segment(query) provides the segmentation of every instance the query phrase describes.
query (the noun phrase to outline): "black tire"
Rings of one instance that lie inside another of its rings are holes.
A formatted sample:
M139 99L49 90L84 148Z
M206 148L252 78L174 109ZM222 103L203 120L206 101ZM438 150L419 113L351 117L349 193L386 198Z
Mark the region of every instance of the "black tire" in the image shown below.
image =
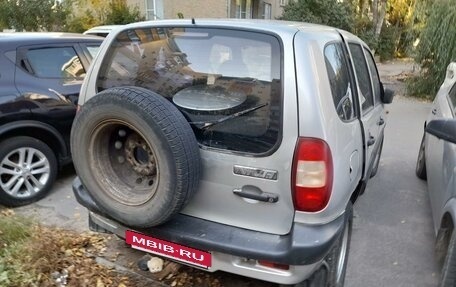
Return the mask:
M422 140L420 146L417 160L416 169L416 174L418 178L425 180L427 179L426 165L425 160L425 134L423 134Z
M346 272L351 239L353 223L353 207L351 202L349 202L346 208L345 215L345 220L344 229L336 244L327 256L326 255L325 261L327 265L328 271L328 278L326 286L331 287L340 287L344 286Z
M166 221L183 208L197 189L200 175L200 166L199 147L191 127L185 118L174 105L160 95L146 89L135 87L122 87L105 90L86 102L76 117L72 127L71 143L74 165L82 182L97 204L104 212L120 222L132 227L144 228L158 225Z
M371 173L370 178L372 178L377 174L381 157L383 146L384 141L383 137L380 144L380 147L379 151L376 156L374 161L373 168Z
M452 287L456 286L456 234L453 230L451 237L442 269L441 274L440 282L439 286L442 287Z
M346 207L344 228L340 236L334 246L325 258L322 266L309 278L303 282L290 286L297 287L343 287L344 285L345 278L348 260L353 222L353 207L351 201ZM286 286L285 284L280 286Z
M11 207L16 207L26 205L34 202L44 197L50 190L56 178L58 170L58 165L56 156L47 144L35 138L24 136L19 136L6 139L0 143L0 204Z

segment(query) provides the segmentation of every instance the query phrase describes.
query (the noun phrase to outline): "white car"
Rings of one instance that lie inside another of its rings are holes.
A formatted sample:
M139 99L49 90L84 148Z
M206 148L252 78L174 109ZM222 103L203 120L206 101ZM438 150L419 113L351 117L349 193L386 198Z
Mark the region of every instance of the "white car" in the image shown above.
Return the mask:
M112 31L122 26L123 25L105 25L101 26L97 26L90 29L84 32L83 34L89 35L93 35L98 36L105 37Z
M364 190L369 179L377 172L386 124L384 104L392 102L393 92L384 89L380 81L372 53L365 43L350 33L329 27L296 22L245 20L182 20L142 22L126 25L112 33L106 38L81 90L79 101L80 109L72 129L72 153L78 177L73 186L76 197L90 212L90 225L93 230L113 232L123 238L133 247L213 272L219 270L281 284L308 284L312 286L343 286L352 226L352 205Z
M434 101L428 118L425 124L425 130L419 152L416 169L416 173L419 178L427 180L428 189L436 237L436 252L437 260L441 267L442 272L439 286L456 286L456 233L454 232L454 225L456 221L456 108L456 63L452 63L448 66L446 78L439 91Z

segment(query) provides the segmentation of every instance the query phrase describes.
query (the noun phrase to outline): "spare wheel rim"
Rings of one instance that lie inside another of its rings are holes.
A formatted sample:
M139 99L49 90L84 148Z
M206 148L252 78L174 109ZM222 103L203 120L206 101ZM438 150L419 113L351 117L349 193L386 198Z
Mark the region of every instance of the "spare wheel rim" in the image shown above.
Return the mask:
M156 193L158 186L160 172L155 149L153 145L148 141L141 131L125 121L116 119L111 119L104 121L97 125L91 134L89 148L89 164L94 165L93 172L98 185L104 194L118 202L124 205L135 206L141 205L149 201Z

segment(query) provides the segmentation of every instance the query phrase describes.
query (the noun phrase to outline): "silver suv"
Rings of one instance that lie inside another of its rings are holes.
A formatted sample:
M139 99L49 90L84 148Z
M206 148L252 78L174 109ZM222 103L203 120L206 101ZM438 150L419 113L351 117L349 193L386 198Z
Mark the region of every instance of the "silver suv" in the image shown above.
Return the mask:
M90 210L90 226L92 230L117 234L133 247L213 272L220 270L282 284L308 283L312 286L343 286L352 226L352 206L378 168L382 147L385 122L383 104L392 102L393 94L383 89L372 54L367 45L354 35L334 28L295 22L191 19L145 22L125 26L107 36L83 85L79 99L80 108L73 126L71 140L74 163L79 177L72 186L78 200Z

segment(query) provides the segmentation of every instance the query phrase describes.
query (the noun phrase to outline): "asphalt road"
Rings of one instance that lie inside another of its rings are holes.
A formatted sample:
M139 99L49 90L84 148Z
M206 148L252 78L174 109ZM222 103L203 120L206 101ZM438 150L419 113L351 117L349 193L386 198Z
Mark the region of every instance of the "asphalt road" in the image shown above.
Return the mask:
M397 97L392 105L388 106L389 113L386 126L383 152L378 173L369 183L366 192L356 203L354 224L346 283L347 287L386 286L412 286L416 287L425 286L437 286L439 273L433 257L434 233L432 223L432 218L427 191L426 182L418 179L415 175L415 167L419 146L423 132L423 124L431 105L401 97Z
M423 123L431 104L396 96L394 103L388 106L389 113L386 126L384 147L378 174L369 183L366 192L355 205L355 219L346 282L347 287L394 286L437 286L439 273L435 264L433 251L434 239L430 208L427 193L426 183L416 178L414 172L416 159L423 129ZM71 182L74 177L74 171L69 167L60 176L49 196L37 203L16 209L16 212L36 217L46 224L82 231L87 229L87 211L77 204L71 190ZM397 69L389 70L384 67L384 75L397 74ZM261 282L257 284L250 282L249 286L260 286Z

